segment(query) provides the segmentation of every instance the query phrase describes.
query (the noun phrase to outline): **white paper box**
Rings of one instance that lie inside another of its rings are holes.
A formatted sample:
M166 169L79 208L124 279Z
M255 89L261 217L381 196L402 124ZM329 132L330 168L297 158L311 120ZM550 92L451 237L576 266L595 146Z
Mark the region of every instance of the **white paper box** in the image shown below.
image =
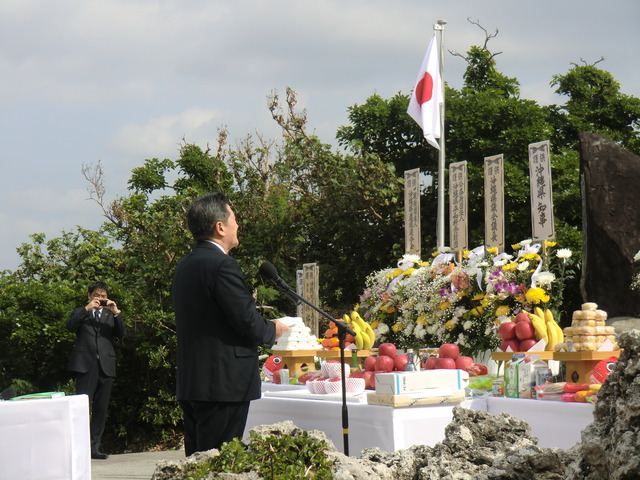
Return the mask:
M416 371L383 373L375 375L376 393L381 394L403 394L433 388L452 388L458 390L464 389L468 385L469 379L469 375L466 371L455 369L435 369Z

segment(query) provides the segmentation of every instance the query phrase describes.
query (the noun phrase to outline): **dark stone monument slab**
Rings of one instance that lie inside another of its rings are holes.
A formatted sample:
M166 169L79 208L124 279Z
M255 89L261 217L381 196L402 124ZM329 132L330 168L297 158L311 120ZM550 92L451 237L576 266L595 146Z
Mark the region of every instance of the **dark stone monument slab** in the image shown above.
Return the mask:
M609 317L640 315L640 296L629 288L633 271L633 258L640 248L640 157L627 151L605 137L594 133L585 132L580 134L581 160L580 164L583 205L583 268L581 282L581 290L584 301L596 302L601 309L606 311Z

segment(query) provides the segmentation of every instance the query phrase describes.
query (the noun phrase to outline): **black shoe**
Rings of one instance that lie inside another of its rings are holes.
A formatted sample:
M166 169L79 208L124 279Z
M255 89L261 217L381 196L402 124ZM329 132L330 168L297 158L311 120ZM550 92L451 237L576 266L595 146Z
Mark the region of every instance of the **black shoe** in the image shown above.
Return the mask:
M104 460L108 458L108 455L99 451L93 451L91 454L91 458L94 459L99 459Z

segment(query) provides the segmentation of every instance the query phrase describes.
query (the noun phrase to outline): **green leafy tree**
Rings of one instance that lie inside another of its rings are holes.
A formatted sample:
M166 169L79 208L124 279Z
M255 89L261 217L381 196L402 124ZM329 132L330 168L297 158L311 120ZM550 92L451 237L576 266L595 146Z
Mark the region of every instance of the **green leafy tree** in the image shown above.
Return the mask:
M574 65L566 74L553 76L551 85L557 87L556 93L567 97L566 103L550 107L550 115L555 129L554 142L559 146L577 149L579 133L587 131L601 134L620 144L629 151L640 154L640 99L623 94L620 90L620 85L609 72L600 69L596 66L602 59L594 64Z

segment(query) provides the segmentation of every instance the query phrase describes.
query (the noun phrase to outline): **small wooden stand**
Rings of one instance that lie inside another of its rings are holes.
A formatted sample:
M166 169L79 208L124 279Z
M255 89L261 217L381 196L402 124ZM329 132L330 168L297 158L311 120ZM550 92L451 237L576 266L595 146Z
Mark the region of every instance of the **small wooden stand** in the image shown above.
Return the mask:
M340 350L317 350L316 356L325 360L340 360ZM370 350L357 350L357 354L358 364L359 368L363 369L363 359L372 355ZM350 364L352 356L352 350L345 349L345 363Z
M278 356L282 358L282 368L286 368L290 370L291 374L302 372L302 368L306 365L308 371L315 371L315 358L319 350L277 350L273 349L273 355Z
M512 356L516 353L523 353L527 355L538 355L541 360L549 360L554 359L554 352L550 351L530 351L528 352L492 352L491 356L492 360L499 361L504 361L511 360Z
M590 375L596 365L600 361L610 357L619 357L620 350L612 351L589 351L567 352L554 352L554 359L560 361L566 362L566 376L565 381L573 383L591 383L590 379Z

